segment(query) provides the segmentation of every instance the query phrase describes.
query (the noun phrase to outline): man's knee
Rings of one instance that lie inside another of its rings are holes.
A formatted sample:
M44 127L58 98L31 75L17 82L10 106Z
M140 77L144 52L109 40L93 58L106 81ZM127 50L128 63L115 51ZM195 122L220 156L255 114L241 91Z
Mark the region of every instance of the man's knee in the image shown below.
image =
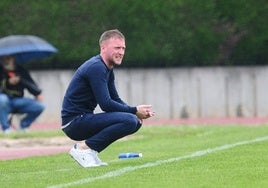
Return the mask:
M134 125L138 123L138 119L137 118L134 114L126 113L125 116L125 120L127 124L131 125L135 124Z
M39 113L39 114L43 112L45 108L44 104L39 102L38 101L35 105L35 111Z
M40 112L43 112L45 108L45 107L43 103L39 103L39 108Z
M132 114L127 114L126 116L126 120L127 126L129 126L131 133L134 133L135 132L140 128L138 119L136 115Z
M44 104L40 102L36 101L33 100L30 104L29 102L28 105L26 112L29 113L37 115L41 114L44 110L45 108Z

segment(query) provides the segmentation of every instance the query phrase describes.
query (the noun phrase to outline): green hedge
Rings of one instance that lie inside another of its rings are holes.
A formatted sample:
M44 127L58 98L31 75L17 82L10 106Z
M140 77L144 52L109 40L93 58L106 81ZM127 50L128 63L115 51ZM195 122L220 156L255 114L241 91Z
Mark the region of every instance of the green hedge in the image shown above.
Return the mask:
M99 53L98 39L102 32L108 29L118 28L125 34L127 47L124 63L122 67L156 67L189 66L234 65L257 65L266 64L268 59L268 29L267 23L268 17L267 13L268 3L264 0L257 1L253 0L207 0L203 1L197 0L156 0L152 1L130 0L76 0L1 0L0 5L0 37L12 34L30 34L39 36L49 41L59 49L59 53L48 59L37 62L26 63L29 67L38 69L61 68L76 68L91 56Z

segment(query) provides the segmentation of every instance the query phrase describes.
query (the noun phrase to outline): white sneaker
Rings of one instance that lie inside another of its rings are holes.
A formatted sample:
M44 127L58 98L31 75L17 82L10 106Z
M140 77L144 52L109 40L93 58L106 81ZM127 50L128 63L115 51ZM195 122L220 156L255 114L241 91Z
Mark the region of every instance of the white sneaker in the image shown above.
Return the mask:
M5 134L10 134L12 132L10 128L7 129L2 132Z
M103 162L99 159L98 155L98 152L93 150L91 150L94 154L95 159L96 163L100 165L101 166L106 166L109 165L105 162Z
M29 131L30 133L29 128L23 128L21 127L17 130L21 133L29 133Z
M78 144L75 144L72 149L71 149L69 153L81 166L86 168L87 167L95 167L100 166L100 164L96 162L96 154L92 151L94 150L89 149L87 150L83 150L79 149Z

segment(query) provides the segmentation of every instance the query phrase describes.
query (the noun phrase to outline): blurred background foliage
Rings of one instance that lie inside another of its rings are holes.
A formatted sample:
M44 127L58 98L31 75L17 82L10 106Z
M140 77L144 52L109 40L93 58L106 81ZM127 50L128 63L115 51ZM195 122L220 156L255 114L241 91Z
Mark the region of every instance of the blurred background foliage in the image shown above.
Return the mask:
M15 0L0 0L0 37L15 34L25 34L36 35L45 39L58 48L59 52L49 59L43 60L38 63L32 62L26 63L30 69L72 69L77 67L90 57L99 53L98 38L105 30L117 28L126 36L127 49L122 67L162 67L195 66L265 65L268 60L268 1L264 0L191 0L155 0L151 1L131 0Z

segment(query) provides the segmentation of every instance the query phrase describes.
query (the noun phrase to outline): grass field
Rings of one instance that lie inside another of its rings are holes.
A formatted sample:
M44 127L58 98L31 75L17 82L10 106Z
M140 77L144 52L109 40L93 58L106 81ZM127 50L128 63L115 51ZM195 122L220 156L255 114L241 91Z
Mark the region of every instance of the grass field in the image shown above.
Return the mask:
M184 187L231 187L235 188L240 187L268 187L268 125L261 126L161 126L143 127L139 132L125 140L116 142L99 155L102 160L109 163L109 165L95 168L82 168L67 154L61 154L50 156L26 158L0 162L0 184L1 188L10 187L25 187L29 188L34 187L52 187L56 188L65 187L114 187L118 188L135 187L169 187L173 188ZM144 157L133 159L118 159L117 157L120 152L142 152Z

